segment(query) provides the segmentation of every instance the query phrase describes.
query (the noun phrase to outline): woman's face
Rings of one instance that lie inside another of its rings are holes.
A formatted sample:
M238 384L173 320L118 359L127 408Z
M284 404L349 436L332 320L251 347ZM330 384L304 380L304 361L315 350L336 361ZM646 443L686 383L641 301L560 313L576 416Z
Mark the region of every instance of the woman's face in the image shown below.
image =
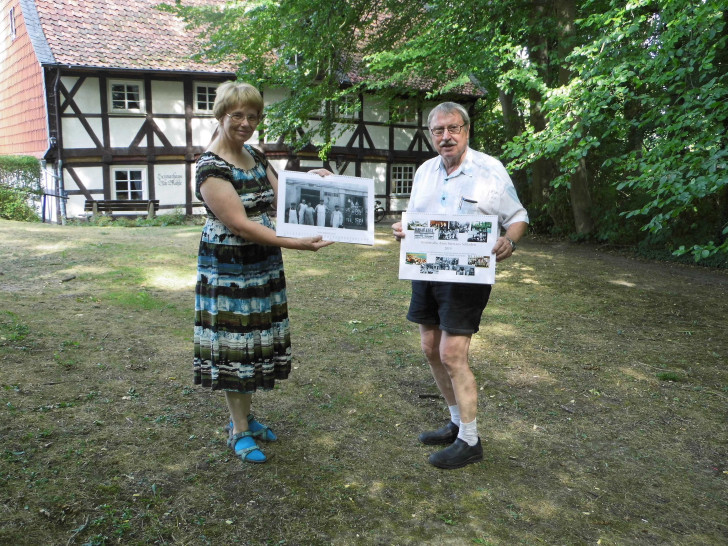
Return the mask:
M259 111L253 107L245 105L240 105L229 110L220 121L222 130L225 138L230 140L236 144L241 145L252 137L260 121Z

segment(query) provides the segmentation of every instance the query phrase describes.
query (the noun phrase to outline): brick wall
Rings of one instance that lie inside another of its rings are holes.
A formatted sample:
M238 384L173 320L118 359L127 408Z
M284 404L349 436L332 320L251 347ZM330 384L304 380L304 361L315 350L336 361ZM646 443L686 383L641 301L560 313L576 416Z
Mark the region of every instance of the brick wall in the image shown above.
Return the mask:
M42 71L27 32L19 0L0 0L1 11L0 16L0 155L32 155L40 158L48 146L48 141L43 80ZM15 19L16 35L14 40L11 36L10 8L15 9Z

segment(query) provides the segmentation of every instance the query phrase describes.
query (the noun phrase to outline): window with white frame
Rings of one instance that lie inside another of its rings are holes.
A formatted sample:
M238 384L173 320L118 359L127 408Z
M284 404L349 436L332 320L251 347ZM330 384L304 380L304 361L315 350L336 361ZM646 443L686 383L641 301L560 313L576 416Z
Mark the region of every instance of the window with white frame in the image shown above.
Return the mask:
M335 113L337 118L343 120L356 120L359 118L360 104L357 96L348 95L337 101L335 106L336 108Z
M300 68L303 64L303 56L299 53L295 53L286 60L286 65L290 68Z
M393 164L390 169L391 185L394 194L411 194L412 186L415 170L415 165L397 164Z
M197 112L206 113L212 113L214 103L216 96L217 84L201 83L195 83L195 107Z
M126 200L142 200L144 197L144 170L140 168L114 168L113 172L115 199Z
M15 13L15 7L11 7L9 11L9 21L10 35L11 41L17 37L17 33Z
M110 81L109 85L111 110L115 112L132 112L137 113L145 111L143 86L140 82L122 81Z

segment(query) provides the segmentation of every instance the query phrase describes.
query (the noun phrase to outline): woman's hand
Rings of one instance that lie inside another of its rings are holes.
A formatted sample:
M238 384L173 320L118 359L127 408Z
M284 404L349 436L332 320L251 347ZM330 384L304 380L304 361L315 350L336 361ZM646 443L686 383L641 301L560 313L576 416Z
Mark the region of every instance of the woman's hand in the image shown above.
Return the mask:
M405 233L403 230L402 226L402 222L400 221L401 222L397 222L392 225L392 229L395 240L399 241L403 238L405 237Z
M322 240L322 236L319 236L297 239L301 246L300 250L304 250L316 252L320 249L330 245L334 243L334 241L326 241Z
M318 169L314 169L308 172L312 174L317 174L322 177L333 175L333 173L324 168L320 168Z

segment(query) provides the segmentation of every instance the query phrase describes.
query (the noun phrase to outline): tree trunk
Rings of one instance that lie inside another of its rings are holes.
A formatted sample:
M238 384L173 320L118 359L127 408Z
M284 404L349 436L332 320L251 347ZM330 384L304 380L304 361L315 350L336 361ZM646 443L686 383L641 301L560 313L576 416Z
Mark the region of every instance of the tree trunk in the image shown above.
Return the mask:
M591 214L592 210L592 203L589 188L589 181L585 157L581 157L577 167L570 177L570 194L572 210L577 234L582 235L590 234L593 230L594 224ZM568 85L572 77L571 72L565 62L566 57L573 47L572 42L574 31L574 23L576 11L574 0L556 0L555 5L559 29L559 57L560 61L559 74L559 84L563 86ZM580 121L577 116L574 129L578 128Z
M530 196L531 204L535 212L540 211L548 201L550 186L555 170L555 166L553 160L545 158L540 158L532 163L532 175ZM530 35L528 52L530 61L536 68L543 82L549 82L550 78L549 69L549 52L547 38L543 35ZM529 122L536 133L544 130L546 126L546 120L542 110L543 96L535 89L530 89L529 94ZM535 4L533 15L535 20L544 17L543 5ZM552 218L553 222L558 223L557 218Z
M500 89L499 94L499 100L502 111L506 137L509 141L522 134L523 126L523 122L513 102L514 96L514 92L506 93ZM510 173L518 194L521 196L525 206L530 205L524 197L528 197L528 182L525 170L521 169Z

